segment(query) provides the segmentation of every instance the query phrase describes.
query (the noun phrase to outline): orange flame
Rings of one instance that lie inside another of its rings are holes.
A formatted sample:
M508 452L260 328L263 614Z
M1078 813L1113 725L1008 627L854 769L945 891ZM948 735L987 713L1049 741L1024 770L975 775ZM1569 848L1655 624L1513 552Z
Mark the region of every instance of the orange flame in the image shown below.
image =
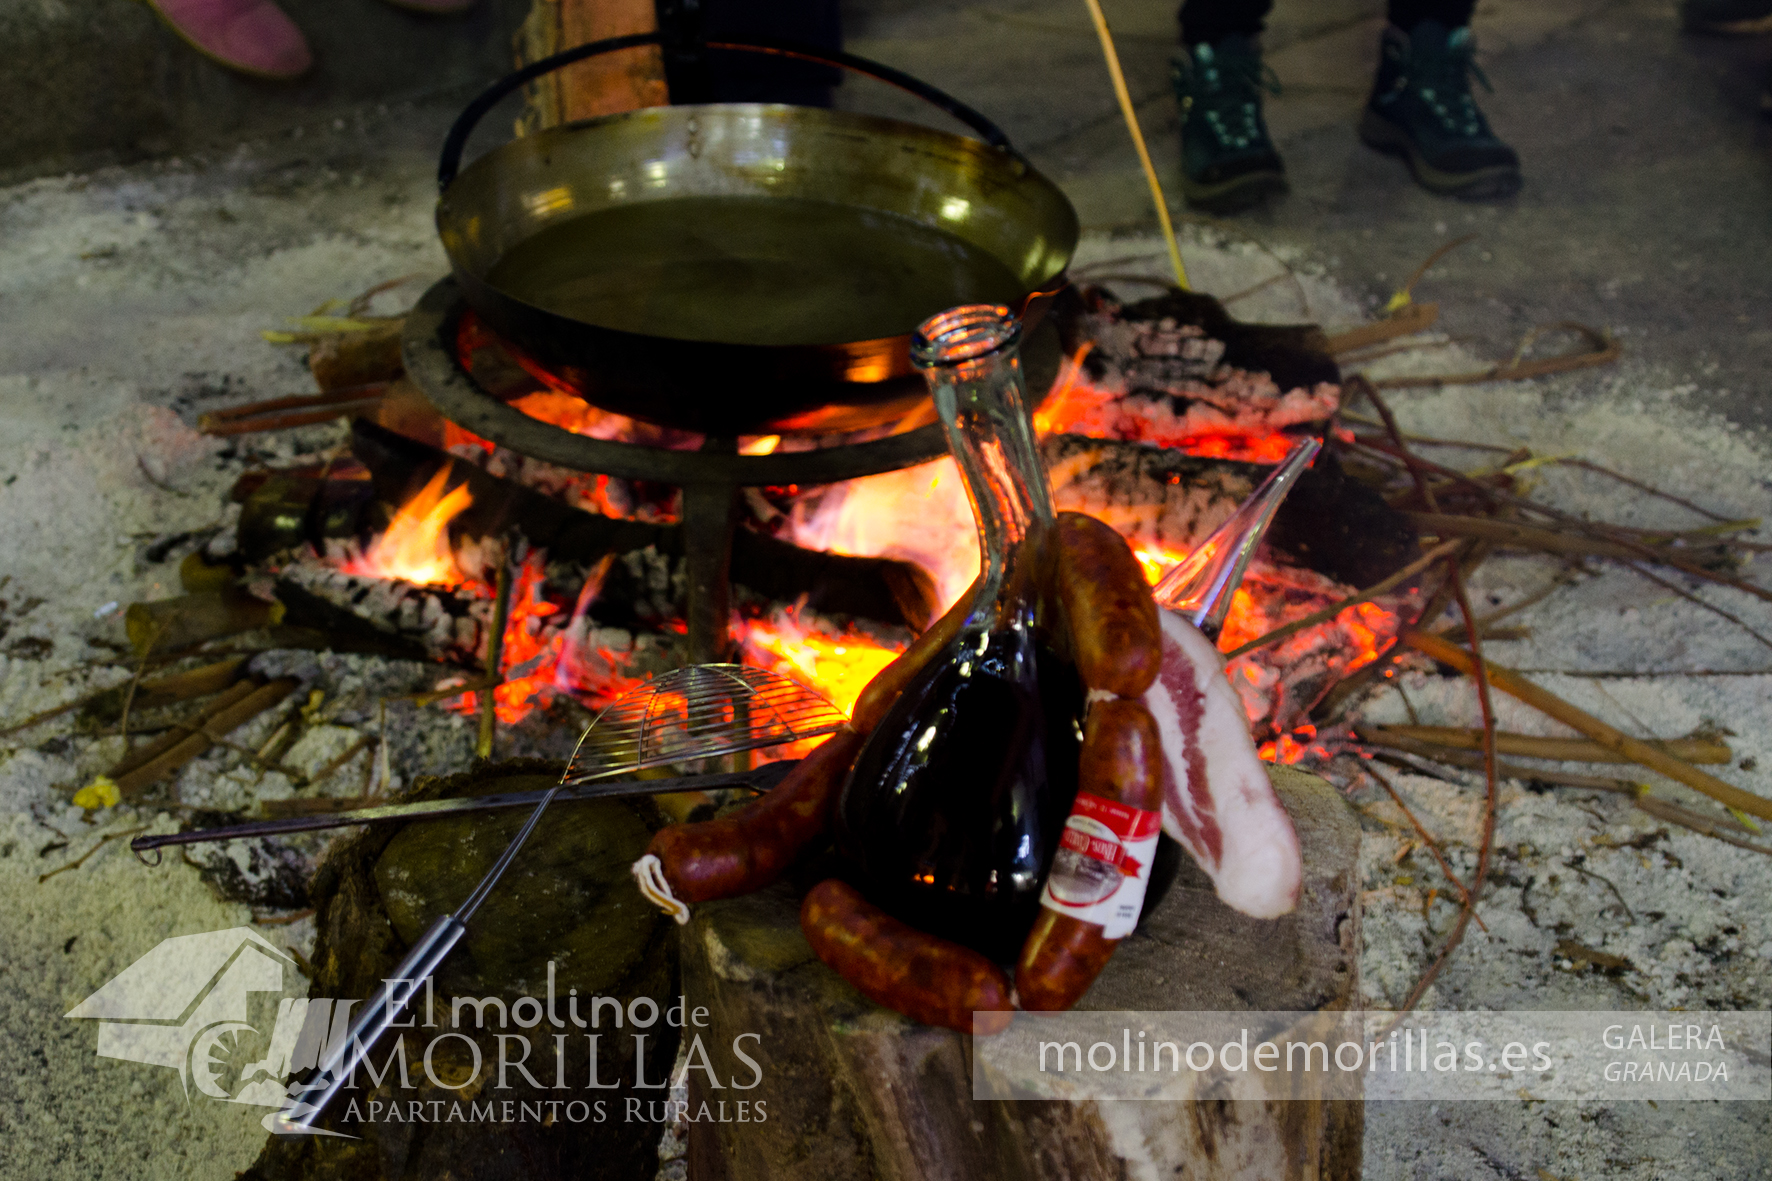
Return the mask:
M540 596L544 573L541 562L532 554L515 574L501 657L501 673L506 679L494 688L494 708L499 721L507 725L519 722L538 705L546 705L555 695L555 672L563 640L562 631L545 632L541 623L560 609ZM467 693L450 706L462 713L475 713L479 707L479 693Z
M853 480L831 489L811 510L794 512L789 539L802 546L854 556L895 558L912 562L927 570L935 581L940 608L945 611L977 577L980 564L975 520L957 466L949 456L909 468Z
M1081 364L1095 344L1088 340L1065 362L1058 385L1032 416L1038 434L1070 433L1147 442L1153 445L1180 450L1191 456L1275 465L1285 458L1297 439L1278 431L1255 433L1233 430L1207 434L1185 434L1140 420L1138 416L1108 410L1122 395L1092 386Z
M402 580L421 585L456 587L467 579L456 563L447 530L451 521L473 503L466 484L444 493L452 465L444 465L415 496L399 509L386 531L374 539L361 556L344 564L346 574Z
M899 655L902 649L883 646L872 638L856 634L834 635L803 625L796 610L790 609L773 618L744 621L738 628L746 662L795 679L827 697L846 715L853 714L855 702L866 685Z

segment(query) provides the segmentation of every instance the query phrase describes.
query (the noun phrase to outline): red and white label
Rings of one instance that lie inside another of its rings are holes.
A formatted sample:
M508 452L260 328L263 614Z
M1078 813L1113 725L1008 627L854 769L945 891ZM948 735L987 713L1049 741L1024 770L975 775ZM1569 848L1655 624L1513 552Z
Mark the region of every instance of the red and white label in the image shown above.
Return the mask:
M1143 902L1161 826L1161 813L1136 808L1082 791L1077 796L1060 841L1060 847L1042 893L1041 904L1083 922L1101 925L1104 938L1121 939L1135 928Z

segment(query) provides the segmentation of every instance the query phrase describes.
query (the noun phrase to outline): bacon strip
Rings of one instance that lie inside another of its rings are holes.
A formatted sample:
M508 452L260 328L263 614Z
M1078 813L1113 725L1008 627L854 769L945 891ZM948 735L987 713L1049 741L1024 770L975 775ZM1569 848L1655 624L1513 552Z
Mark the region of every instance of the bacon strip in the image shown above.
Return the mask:
M1292 822L1277 798L1254 747L1240 701L1224 676L1222 656L1194 626L1170 611L1161 611L1162 657L1158 678L1142 698L1157 724L1163 750L1164 831L1184 846L1213 881L1218 895L1228 906L1254 917L1271 918L1290 912L1296 904L1302 877L1301 851Z

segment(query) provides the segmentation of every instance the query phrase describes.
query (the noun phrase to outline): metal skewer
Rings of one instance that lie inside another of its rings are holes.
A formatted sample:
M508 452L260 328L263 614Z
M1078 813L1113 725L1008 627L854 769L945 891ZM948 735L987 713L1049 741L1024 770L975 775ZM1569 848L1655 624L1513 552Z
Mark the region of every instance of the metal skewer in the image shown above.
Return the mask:
M1210 639L1216 641L1230 607L1232 594L1240 585L1248 566L1279 507L1320 450L1321 440L1310 436L1300 440L1243 504L1184 560L1169 570L1152 589L1158 606L1184 616Z
M130 848L138 854L167 847L306 832L382 822L428 820L463 814L537 805L547 793L546 789L471 797L456 797L380 805L332 812L250 821L236 825L174 833L146 835L131 839ZM748 788L762 793L774 787L799 760L772 761L757 770L684 776L657 779L561 785L554 801L563 803L597 799L727 788Z
M673 671L626 694L598 715L584 732L559 783L543 794L527 821L471 894L451 913L439 917L408 952L307 1083L292 1085L286 1106L263 1121L270 1131L284 1135L329 1134L313 1126L341 1090L353 1084L354 1075L382 1034L395 1024L421 988L466 934L466 924L490 894L538 824L548 806L564 788L657 766L720 756L782 744L832 732L848 720L826 700L785 676L736 665L699 665ZM586 744L600 728L611 732L586 752Z

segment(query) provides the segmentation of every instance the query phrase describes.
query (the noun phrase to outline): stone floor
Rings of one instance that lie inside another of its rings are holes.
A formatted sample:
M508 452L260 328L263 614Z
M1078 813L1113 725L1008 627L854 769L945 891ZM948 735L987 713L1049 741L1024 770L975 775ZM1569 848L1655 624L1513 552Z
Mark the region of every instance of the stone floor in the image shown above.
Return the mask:
M1233 220L1226 227L1278 250L1302 251L1356 291L1380 303L1439 244L1474 231L1479 239L1441 262L1416 295L1443 301L1445 327L1485 353L1505 356L1535 323L1573 319L1619 333L1631 356L1693 385L1695 404L1719 409L1746 426L1772 426L1766 365L1772 344L1766 263L1772 252L1772 124L1757 115L1759 86L1772 60L1772 38L1730 40L1683 35L1668 0L1482 0L1474 20L1480 64L1495 88L1480 104L1521 156L1526 186L1515 199L1498 205L1469 205L1433 196L1413 184L1401 162L1361 146L1354 129L1375 65L1383 5L1375 0L1277 1L1266 39L1268 59L1284 90L1266 106L1270 126L1287 165L1292 192L1271 207ZM950 5L914 0L856 3L847 6L850 49L918 74L991 115L1034 161L1063 184L1089 227L1149 226L1150 199L1113 100L1083 5L1076 0ZM1174 7L1159 0L1121 0L1106 5L1154 160L1164 177L1178 169L1178 115L1166 81L1175 43ZM848 86L844 103L864 101L861 83Z
M1469 355L1502 358L1533 324L1573 319L1615 332L1627 349L1619 366L1505 391L1444 392L1398 410L1503 433L1502 409L1600 422L1613 401L1656 390L1658 421L1734 422L1743 505L1758 505L1772 489L1740 456L1769 447L1766 364L1772 357L1765 260L1772 256L1772 128L1754 110L1772 42L1703 40L1680 35L1671 3L1487 0L1478 7L1479 58L1496 89L1483 105L1525 161L1526 189L1505 205L1463 205L1417 190L1398 163L1360 147L1352 130L1376 54L1377 5L1346 0L1278 0L1267 43L1285 91L1268 109L1293 182L1291 195L1249 216L1187 228L1188 252L1221 295L1288 267L1307 276L1296 310L1286 308L1290 284L1263 293L1268 313L1345 324L1374 309L1440 243L1477 232L1418 286ZM379 279L444 266L427 221L435 149L476 72L492 73L480 42L451 59L448 93L404 102L385 93L331 104L258 89L260 139L230 145L213 124L166 136L160 158L0 190L0 567L81 625L109 600L151 592L127 531L201 527L217 498L210 451L183 427L207 404L288 392L301 376L300 360L257 343L258 330ZM206 927L247 920L242 907L212 904L190 874L131 909L135 865L116 853L99 858L73 904L12 853L45 842L32 817L58 756L9 744L0 750L0 881L16 923L0 945L0 1057L0 1177L229 1175L250 1157L254 1131L213 1123L213 1110L144 1098L134 1068L109 1062L93 1077L89 1031L54 1016L196 911ZM928 0L882 0L848 5L849 48L921 75L991 115L1072 196L1087 227L1147 248L1154 219L1081 6L1070 0L947 5ZM1615 1106L1593 1118L1544 1107L1464 1105L1370 1112L1366 1171L1371 1178L1755 1177L1770 1135L1766 1109ZM1133 91L1163 175L1175 170L1177 116L1166 88L1174 15L1165 3L1108 0ZM1460 1004L1521 1003L1533 985L1502 986L1470 946L1447 978ZM187 471L141 474L115 428L123 420L189 449ZM55 521L20 513L14 478L48 471L67 481ZM0 719L22 717L39 686L36 671L0 656ZM93 579L53 555L96 538L115 547L115 570ZM59 1124L33 1126L29 1152L14 1134L40 1080L55 1088ZM914 103L860 81L842 90L842 105L912 115ZM107 1137L149 1161L141 1168L103 1168ZM1568 1005L1631 1003L1599 987L1557 994ZM187 63L197 100L234 85ZM0 33L33 12L17 0L0 0ZM1650 476L1655 454L1637 441L1633 471ZM1744 854L1737 876L1765 875L1764 864ZM83 481L79 461L122 482Z

